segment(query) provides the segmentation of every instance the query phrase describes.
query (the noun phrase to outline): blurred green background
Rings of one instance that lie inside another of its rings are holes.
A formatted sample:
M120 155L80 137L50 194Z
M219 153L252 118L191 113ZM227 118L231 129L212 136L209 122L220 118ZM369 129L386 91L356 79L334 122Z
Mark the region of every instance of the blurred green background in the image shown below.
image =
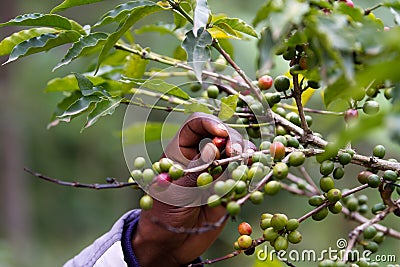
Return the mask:
M129 174L122 151L121 140L117 133L121 130L124 111L122 107L113 116L102 120L93 127L80 134L80 128L84 121L78 119L70 124L62 124L50 130L45 129L57 102L61 99L61 95L44 93L43 89L49 79L67 74L73 71L84 71L92 61L80 60L53 73L52 69L66 52L66 48L28 57L13 63L0 67L0 233L0 267L31 266L52 267L61 265L110 228L115 220L129 209L138 207L140 192L129 189L97 191L59 186L41 181L23 172L24 167L61 179L92 183L102 183L109 176L125 180ZM351 223L347 226L343 217L330 215L324 222L307 221L300 227L304 241L295 248L320 250L329 246L336 248L336 239L347 237L346 232L357 224ZM283 191L278 197L266 198L261 206L246 205L238 222L244 218L256 226L262 212L285 212L292 218L301 216L310 209L305 198L294 197ZM2 0L0 4L0 21L4 22L20 14L48 11L59 2L39 0L31 1ZM209 4L215 12L239 17L250 22L258 7L264 1L210 0ZM68 10L61 14L77 19L81 24L92 23L105 12L123 1L106 1L102 3ZM245 42L234 42L236 61L254 78L255 72L256 45L253 39ZM203 257L210 258L221 256L232 251L232 243L237 238L236 223L229 223L220 237ZM399 157L399 146L390 143L386 128L373 133L366 142L358 145L359 151L368 154L373 144L378 140L389 148L389 157ZM175 44L168 41L169 36L163 36L165 41L159 43L157 34L147 34L137 38L137 42L159 53L172 53ZM313 130L327 134L342 123L342 118L327 119L315 116ZM255 258L241 255L237 259L219 263L214 266L253 266ZM397 257L400 261L400 246L398 241L388 238L378 252L383 254L397 252ZM311 173L315 178L319 177L317 164L310 159ZM13 28L0 28L0 38L7 36ZM317 106L320 99L320 95L314 95L311 105ZM355 1L365 6L371 6L375 1ZM359 169L355 168L348 171L348 177L353 177ZM383 13L385 23L392 24L392 18ZM284 66L278 65L274 73L285 72ZM358 183L344 181L339 185L354 186ZM378 201L378 195L372 194L369 199ZM391 215L388 221L399 226ZM306 263L299 263L295 266L310 266ZM257 229L255 235L262 235Z

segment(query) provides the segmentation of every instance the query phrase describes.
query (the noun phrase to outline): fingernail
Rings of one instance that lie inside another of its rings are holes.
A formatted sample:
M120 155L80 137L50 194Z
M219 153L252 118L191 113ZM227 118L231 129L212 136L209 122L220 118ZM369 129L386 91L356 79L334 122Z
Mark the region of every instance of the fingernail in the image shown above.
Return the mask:
M227 131L227 130L226 126L220 123L220 124L217 125L218 128L223 130L226 131Z

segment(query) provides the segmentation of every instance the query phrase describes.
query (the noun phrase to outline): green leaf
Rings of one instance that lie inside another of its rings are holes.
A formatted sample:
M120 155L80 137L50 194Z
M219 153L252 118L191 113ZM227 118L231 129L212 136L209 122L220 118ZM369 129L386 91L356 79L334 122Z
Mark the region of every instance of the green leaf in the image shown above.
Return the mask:
M66 18L59 15L53 14L30 13L32 14L26 14L18 16L4 23L0 23L0 27L7 26L30 26L47 27L51 27L68 30L72 30L72 26L70 20Z
M79 73L74 73L76 79L78 83L78 86L83 96L90 96L94 95L99 96L109 96L109 93L102 88L100 87L94 86L92 82L86 77L83 75Z
M55 78L51 80L47 83L47 87L45 88L45 92L71 92L79 90L79 88L78 83L76 78L73 74L63 77L59 78ZM104 78L97 76L89 76L85 75L92 83L97 84L104 82Z
M53 13L65 10L66 9L77 6L90 4L103 1L105 0L65 0L59 5L52 9L50 13Z
M53 48L64 44L76 42L79 38L81 36L78 32L74 31L62 31L57 34L55 33L49 33L38 36L25 41L15 46L11 53L9 58L3 65L11 62L21 57L27 56L36 53L47 51Z
M68 122L70 121L70 117L69 117L62 119L58 118L58 116L62 115L68 108L80 98L82 97L82 95L79 91L75 91L67 97L65 97L62 101L57 104L57 107L53 114L49 124L47 125L47 129L49 129L59 124L59 122Z
M210 33L202 28L198 32L197 38L192 31L187 32L186 37L181 46L186 50L188 57L188 61L193 67L194 72L198 80L201 81L201 77L204 65L208 61L210 57L210 50L208 46L212 44L212 37Z
M150 25L145 25L139 29L135 30L135 34L141 34L151 32L157 32L161 34L161 35L168 34L175 36L176 36L174 28L176 27L172 24L148 24Z
M143 144L141 143L146 142L157 141L162 139L169 139L173 138L178 131L182 125L176 123L154 122L141 122L139 123L135 123L131 125L123 130L123 144L126 145Z
M228 24L224 23L221 23L217 25L213 25L212 28L209 28L208 31L214 39L221 39L230 38L239 39L243 36L240 33L232 29Z
M292 24L299 25L303 20L303 16L308 12L310 8L308 3L302 2L295 0L288 0L284 2L283 6L276 7L277 10L281 10L278 12L273 12L269 15L268 20L269 18L269 24L271 28L273 38L276 40L281 39L291 28ZM278 2L277 0L273 2Z
M98 121L101 117L113 114L115 110L120 104L123 99L123 98L119 97L115 97L113 98L108 98L100 101L95 104L95 106L88 115L87 120L82 130L91 126Z
M0 56L6 55L10 54L14 47L20 43L22 42L41 35L49 33L53 33L57 32L57 30L53 28L48 28L45 27L41 28L36 28L25 30L20 31L13 34L3 39L0 43Z
M126 19L119 27L115 32L108 37L106 42L99 56L99 57L96 69L97 71L101 63L105 58L114 45L124 34L127 31L138 21L143 18L153 13L164 10L163 8L153 3L153 5L139 6L134 8Z
M258 10L255 17L252 22L253 25L256 26L261 22L266 19L267 19L271 11L273 11L273 9L271 7L273 1L265 1L265 2Z
M147 64L148 66L148 60L143 59L141 56L132 54L128 56L123 68L124 76L128 77L129 78L137 79L142 78L146 70Z
M140 86L144 88L145 88L165 94L175 96L185 100L187 100L190 98L188 94L178 87L172 84L170 84L160 79L149 79L151 80L147 80Z
M221 24L225 24L229 25L232 29L238 32L244 33L254 37L258 38L258 34L257 33L252 26L249 25L244 21L240 19L236 18L221 18L214 22L214 26L215 25L219 26Z
M184 27L188 21L187 20L186 18L179 13L175 12L174 13L174 19L175 29L179 29ZM191 14L191 13L193 9L193 5L192 1L182 0L184 1L180 1L180 6L186 13Z
M106 33L96 32L98 33L93 33L88 35L82 36L78 41L74 43L62 60L53 68L53 71L64 65L66 65L77 58L91 53L94 50L96 50L100 48L100 47L105 41L108 36Z
M257 62L260 73L267 73L273 67L274 51L274 45L275 45L274 41L272 37L272 34L269 28L265 28L261 33L261 36L257 43L258 47L258 53L259 53Z
M238 96L239 95L232 95L225 97L221 98L221 108L219 113L218 116L222 121L224 121L230 118L234 115L237 106Z
M150 5L154 5L154 2L146 1L131 1L117 6L112 10L109 11L103 15L99 21L95 23L96 24L92 27L97 27L109 24L115 22L119 23L123 21L135 8L142 6Z
M193 31L194 35L197 37L198 32L199 34L199 29L202 29L200 28L206 29L207 24L211 13L208 6L207 1L208 0L197 0L196 2L196 6L194 12Z
M199 102L195 102L195 103L186 104L184 105L185 109L185 111L183 112L187 113L202 112L208 114L212 114L211 110L205 105Z
M58 118L62 119L65 118L70 118L75 115L79 115L85 112L89 109L92 108L95 103L100 101L102 100L99 96L95 96L91 95L93 96L84 96L80 98L70 105Z

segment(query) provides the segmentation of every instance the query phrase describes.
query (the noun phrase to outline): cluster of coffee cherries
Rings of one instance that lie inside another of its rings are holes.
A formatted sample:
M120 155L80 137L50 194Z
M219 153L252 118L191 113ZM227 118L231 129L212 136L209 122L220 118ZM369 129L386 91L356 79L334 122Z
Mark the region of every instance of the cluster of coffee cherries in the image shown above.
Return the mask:
M290 219L284 214L279 213L275 214L265 213L261 215L260 226L263 231L263 241L268 241L273 248L277 251L285 250L288 248L289 242L293 244L299 243L302 239L302 234L296 229L299 227L299 223L297 219ZM246 222L241 222L238 227L238 231L240 235L234 243L234 249L239 250L244 250L245 255L250 255L254 253L254 248L257 244L255 240L251 237L252 232L252 228L250 224Z
M299 243L302 239L302 235L297 229L299 226L299 221L296 219L289 219L285 214L279 213L273 214L267 213L261 214L260 226L263 231L263 236L264 240L269 242L272 247L277 251L286 250L288 247L289 242L293 244Z
M167 158L162 158L158 161L153 164L151 168L145 168L146 160L142 157L137 157L134 161L134 168L131 172L131 176L128 180L128 182L136 182L146 188L152 184L155 184L157 190L163 190L167 188L173 180L177 180L184 175L184 170L182 166L173 162L173 161ZM152 197L146 194L147 195L142 196L139 203L141 209L146 210L151 209L153 205L153 201Z

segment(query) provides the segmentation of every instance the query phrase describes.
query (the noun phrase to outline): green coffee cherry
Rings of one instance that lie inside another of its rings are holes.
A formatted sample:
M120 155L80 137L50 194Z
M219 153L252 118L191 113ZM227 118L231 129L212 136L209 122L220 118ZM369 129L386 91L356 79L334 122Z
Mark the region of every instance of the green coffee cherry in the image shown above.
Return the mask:
M288 135L285 136L287 140L287 146L290 147L299 148L300 144L298 139L292 136Z
M244 165L241 165L233 171L231 175L233 179L237 181L242 180L247 180L248 174L248 167Z
M215 194L219 195L217 196L222 196L226 194L227 192L225 186L225 182L223 181L217 181L214 185L214 190Z
M369 241L365 246L364 244L364 249L367 250L371 251L373 253L377 252L379 247L379 246L376 242L372 241Z
M332 189L334 188L334 180L330 177L329 176L325 176L320 179L320 187L322 191L327 192Z
M274 244L274 249L277 251L286 250L288 247L288 241L285 237L281 236L279 236L275 239Z
M273 168L273 175L275 178L280 180L286 178L288 174L289 170L288 165L282 162L277 162Z
M391 170L387 170L384 172L383 179L385 180L395 182L397 179L398 178L397 173Z
M239 165L239 163L237 162L230 162L228 165L227 169L229 173L232 173Z
M327 208L325 206L324 208L313 214L312 217L315 221L320 221L326 218L328 214L329 213Z
M274 83L274 85L275 89L279 92L283 92L289 89L290 85L290 79L286 76L281 75L277 77L276 76Z
M385 234L382 232L377 232L375 236L373 237L373 241L379 244L383 242L385 238Z
M176 180L182 177L184 173L183 167L177 164L173 164L169 169L168 172L171 178L171 179Z
M266 228L263 232L263 238L267 241L272 241L276 240L276 239L279 235L279 234L273 227L270 227Z
M242 194L247 192L247 186L246 182L242 181L238 181L236 184L235 189L234 189L237 194Z
M289 165L292 166L299 166L303 164L306 158L304 153L303 152L295 151L296 152L292 152L289 156Z
M199 175L197 179L197 186L200 187L207 187L213 182L213 178L208 172L204 172Z
M376 204L372 207L371 212L376 215L377 214L381 211L384 211L382 210L386 209L386 205L383 203L378 203Z
M370 239L374 238L374 237L377 233L377 231L375 227L371 225L366 228L365 229L363 233L363 237L366 239Z
M264 141L260 144L259 149L262 150L269 150L271 144L272 143L268 141Z
M158 161L156 162L154 162L152 166L153 170L157 173L161 173L162 172L160 166L160 162Z
M329 175L334 169L334 164L333 162L329 160L326 160L322 162L320 166L320 173L325 176Z
M287 216L285 214L281 214L277 213L279 214L274 214L272 218L271 219L271 225L275 230L279 231L285 228L287 224L288 220Z
M358 203L358 199L354 197L352 197L347 200L346 205L349 210L350 211L352 212L357 211L358 207L359 207Z
M248 235L241 235L238 239L237 241L239 246L241 249L245 249L249 248L252 244L252 238Z
M364 195L359 195L358 198L358 202L360 205L364 204L368 202L368 196Z
M340 164L345 165L349 164L351 162L352 158L351 154L344 152L346 153L343 153L338 156L338 160Z
M159 160L159 165L161 172L168 172L170 167L174 164L173 163L172 160L171 160L167 158L163 158Z
M234 217L238 215L240 213L241 209L240 205L235 201L230 201L227 205L226 209L230 216Z
M255 191L250 194L250 201L254 204L261 204L263 201L264 197L262 192L258 191Z
M292 231L288 234L287 238L290 243L296 244L300 242L301 242L302 238L302 236L300 232L296 230L293 231Z
M327 198L329 202L334 203L340 200L342 196L342 194L340 190L335 188L331 189L327 192Z
M308 201L308 203L312 206L318 206L324 203L325 199L322 195L316 195L311 197L310 197Z
M372 115L378 113L380 108L379 107L379 103L373 100L369 100L365 102L363 106L363 110L365 114Z
M145 195L141 197L139 204L141 209L145 210L149 210L151 209L153 205L153 201L152 197L148 195Z
M210 85L207 89L207 96L210 98L216 99L217 98L219 94L219 90L217 86L213 85Z
M384 146L382 145L378 145L374 147L373 152L373 156L380 158L383 158L385 155L386 150Z
M380 186L381 181L379 176L375 174L372 174L368 176L367 181L368 185L372 188L376 188Z
M299 226L299 221L296 219L289 219L286 226L286 230L291 231L296 230Z
M342 205L339 201L335 203L328 206L329 211L334 214L338 214L339 213L342 211Z
M134 168L137 169L142 169L145 165L146 164L146 160L142 157L137 157L134 161Z
M270 195L275 195L280 191L281 187L281 183L277 181L270 181L265 184L264 189L265 194Z
M337 180L341 179L344 175L344 169L341 167L336 167L333 172L333 178Z
M208 198L207 203L207 205L212 208L215 207L219 206L221 204L221 200L220 196L216 195L212 195Z
M145 184L149 184L153 182L155 175L154 171L151 169L144 169L142 175L143 173L143 180Z
M270 223L271 219L269 218L265 219L262 219L260 222L260 227L263 231L264 230L268 228L271 227Z

